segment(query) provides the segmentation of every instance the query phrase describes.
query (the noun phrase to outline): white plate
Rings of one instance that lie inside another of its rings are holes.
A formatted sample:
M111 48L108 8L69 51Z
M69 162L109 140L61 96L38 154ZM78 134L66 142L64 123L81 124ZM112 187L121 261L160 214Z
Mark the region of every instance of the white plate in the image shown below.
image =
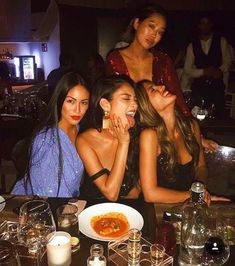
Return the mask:
M103 237L97 234L91 226L91 220L93 216L102 215L111 212L119 212L123 214L127 217L130 227L129 229L134 228L141 230L143 226L144 222L142 215L136 210L133 208L129 206L123 204L115 203L100 203L102 204L97 204L89 207L84 210L80 213L78 217L79 219L79 230L84 234L90 238L103 241L110 241L115 240L115 238L111 238Z
M5 200L1 195L0 197L0 212L4 209L6 204ZM1 203L2 202L4 203Z

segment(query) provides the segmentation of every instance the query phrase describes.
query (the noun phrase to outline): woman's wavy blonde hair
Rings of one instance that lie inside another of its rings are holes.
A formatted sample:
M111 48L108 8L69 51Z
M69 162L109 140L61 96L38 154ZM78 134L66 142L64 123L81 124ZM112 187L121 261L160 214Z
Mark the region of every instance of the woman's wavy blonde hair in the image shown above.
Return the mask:
M137 89L136 93L138 100L138 108L140 123L141 128L152 128L156 130L161 151L166 157L166 165L165 169L167 178L172 181L176 180L174 171L178 158L177 148L174 143L170 138L164 121L154 108L151 103L148 96L144 86L147 83L153 83L148 80L143 80L137 83ZM200 148L192 129L192 119L188 118L186 119L180 111L175 107L176 121L176 127L177 129L183 137L183 140L187 150L192 157L195 169L197 165L199 160L199 156Z

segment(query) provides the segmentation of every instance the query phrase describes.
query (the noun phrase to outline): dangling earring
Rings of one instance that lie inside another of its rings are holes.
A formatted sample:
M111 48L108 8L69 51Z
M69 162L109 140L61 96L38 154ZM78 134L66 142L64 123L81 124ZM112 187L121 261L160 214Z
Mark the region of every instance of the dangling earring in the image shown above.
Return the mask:
M102 123L102 129L108 129L109 127L109 122L110 116L109 115L109 111L104 111L104 113Z

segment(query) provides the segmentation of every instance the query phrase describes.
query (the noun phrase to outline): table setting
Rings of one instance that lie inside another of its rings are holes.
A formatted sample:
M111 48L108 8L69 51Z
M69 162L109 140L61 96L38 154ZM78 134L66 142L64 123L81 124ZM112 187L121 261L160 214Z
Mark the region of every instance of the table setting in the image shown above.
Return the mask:
M180 224L181 204L156 204L146 203L142 200L122 200L116 203L108 202L101 200L86 201L82 199L54 198L45 198L5 195L1 195L0 200L0 245L9 245L8 252L13 252L15 259L14 265L79 265L94 265L94 258L99 262L102 257L106 258L100 265L145 265L178 265L180 233ZM211 204L211 220L223 213L223 224L218 225L223 228L228 239L229 254L224 264L204 264L208 265L232 265L235 258L235 233L234 203L227 203L217 202ZM155 240L164 212L172 214L171 224L175 227L176 240L176 251L174 255L169 255L165 245ZM36 214L31 215L27 213L31 210L36 210ZM31 216L29 221L25 217ZM13 250L9 247L13 243ZM26 235L24 229L28 230ZM40 207L35 206L36 202ZM127 227L122 225L126 223Z

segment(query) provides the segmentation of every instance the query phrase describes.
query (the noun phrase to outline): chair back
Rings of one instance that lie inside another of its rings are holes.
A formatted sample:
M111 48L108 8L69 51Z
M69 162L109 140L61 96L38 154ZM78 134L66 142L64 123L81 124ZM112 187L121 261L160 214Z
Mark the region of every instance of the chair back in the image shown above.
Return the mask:
M205 153L205 158L208 169L208 190L213 194L229 196L235 196L235 148L226 146L219 146L218 150L214 153Z

